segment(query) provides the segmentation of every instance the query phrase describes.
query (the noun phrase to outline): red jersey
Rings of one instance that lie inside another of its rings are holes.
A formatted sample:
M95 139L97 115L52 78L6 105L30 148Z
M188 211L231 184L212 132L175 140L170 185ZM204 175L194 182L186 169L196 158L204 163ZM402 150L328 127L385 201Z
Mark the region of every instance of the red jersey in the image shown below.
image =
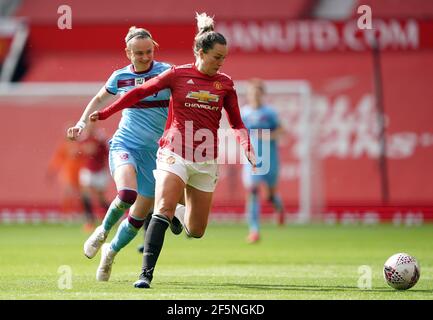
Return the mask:
M83 162L83 167L87 168L92 172L98 172L102 170L106 167L107 163L108 153L108 148L106 142L102 140L94 135L90 135L80 142L80 148L83 154L84 161Z
M213 76L209 76L200 72L193 63L173 67L125 94L110 106L97 113L100 120L104 120L117 111L131 106L144 97L154 94L168 87L171 91L168 116L164 133L159 141L160 147L167 148L188 160L198 162L215 159L218 155L218 139L217 135L223 108L227 113L229 122L244 149L250 151L251 147L248 133L241 119L237 97L232 79L224 73L218 73Z

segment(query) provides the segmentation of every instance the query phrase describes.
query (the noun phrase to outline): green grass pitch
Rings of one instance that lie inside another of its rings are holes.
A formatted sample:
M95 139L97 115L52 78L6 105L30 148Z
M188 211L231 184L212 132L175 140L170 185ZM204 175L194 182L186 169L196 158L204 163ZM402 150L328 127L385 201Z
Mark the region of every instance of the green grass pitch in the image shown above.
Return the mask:
M278 227L270 224L263 224L262 242L251 246L245 242L246 226L242 224L223 224L211 223L203 239L187 239L184 235L176 236L167 231L165 244L156 269L151 289L143 290L132 288L141 268L141 255L135 250L144 237L141 231L130 245L118 254L109 282L102 283L95 281L95 272L99 262L100 254L90 261L82 254L82 245L87 237L78 224L62 225L0 225L0 299L135 299L156 300L185 299L190 300L211 299L245 300L288 299L433 299L433 225L414 226L410 227L385 225L368 226L358 225L319 225ZM388 257L397 252L408 252L417 258L421 266L421 278L416 286L406 291L398 291L391 288L385 283L382 273L383 264ZM371 268L371 289L359 290L360 277L368 275L363 270L358 268L363 265ZM67 288L66 277L70 270L72 288ZM108 239L115 235L114 229Z

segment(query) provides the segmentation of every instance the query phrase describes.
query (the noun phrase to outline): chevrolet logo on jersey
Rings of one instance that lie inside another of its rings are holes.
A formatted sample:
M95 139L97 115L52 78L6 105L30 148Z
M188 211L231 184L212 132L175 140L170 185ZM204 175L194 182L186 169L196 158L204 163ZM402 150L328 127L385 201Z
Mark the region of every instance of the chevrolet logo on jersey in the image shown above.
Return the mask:
M199 101L197 102L205 102L203 103L212 102L218 102L219 100L219 96L214 94L212 94L208 91L206 91L200 90L199 92L195 92L191 91L188 93L187 98L196 99Z

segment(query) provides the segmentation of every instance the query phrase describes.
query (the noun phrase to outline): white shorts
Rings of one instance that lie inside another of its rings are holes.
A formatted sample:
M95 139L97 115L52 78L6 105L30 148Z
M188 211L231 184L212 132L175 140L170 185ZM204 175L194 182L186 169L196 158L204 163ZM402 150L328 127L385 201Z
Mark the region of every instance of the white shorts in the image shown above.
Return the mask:
M102 170L98 172L93 172L86 168L81 168L79 174L79 181L81 186L88 187L92 187L99 190L105 190L107 186L109 179L108 172L107 174L106 170Z
M218 179L218 166L216 161L194 162L186 160L172 151L163 148L159 148L157 153L156 168L154 171L155 180L157 178L159 170L170 172L175 174L181 178L184 182L184 183L204 192L214 192Z

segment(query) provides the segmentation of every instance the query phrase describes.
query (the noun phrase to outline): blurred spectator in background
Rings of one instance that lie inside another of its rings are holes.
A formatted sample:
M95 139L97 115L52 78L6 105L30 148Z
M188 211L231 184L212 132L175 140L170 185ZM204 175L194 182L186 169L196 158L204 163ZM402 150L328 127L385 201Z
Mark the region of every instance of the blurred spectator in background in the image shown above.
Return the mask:
M81 196L86 218L86 223L84 227L85 231L93 231L96 222L96 218L92 203L92 195L96 196L100 206L104 208L104 212L108 210L109 204L105 198L105 194L109 179L107 168L108 168L108 145L105 137L95 124L90 124L83 138L79 143L80 149L83 158L82 165L79 172L79 180L81 188Z
M48 167L47 177L51 182L56 177L61 185L62 191L61 202L60 206L63 213L72 214L81 211L80 199L79 171L82 164L82 157L79 151L79 143L65 139L57 146Z
M260 212L259 187L262 183L266 186L267 194L267 200L271 202L274 208L277 212L277 220L279 225L284 225L284 208L280 197L277 192L279 162L279 158L277 144L277 140L284 131L279 121L277 112L270 106L264 104L263 97L265 93L265 87L262 80L256 78L250 80L247 87L247 100L248 104L242 107L241 114L244 123L246 127L250 132L251 142L262 162L257 164L257 173L252 172L252 167L250 163L244 164L243 177L244 186L247 190L246 215L248 220L249 228L249 234L246 240L250 243L254 243L260 240L259 228ZM266 129L270 130L269 136L263 133L262 129ZM266 172L261 172L261 167L270 169Z

